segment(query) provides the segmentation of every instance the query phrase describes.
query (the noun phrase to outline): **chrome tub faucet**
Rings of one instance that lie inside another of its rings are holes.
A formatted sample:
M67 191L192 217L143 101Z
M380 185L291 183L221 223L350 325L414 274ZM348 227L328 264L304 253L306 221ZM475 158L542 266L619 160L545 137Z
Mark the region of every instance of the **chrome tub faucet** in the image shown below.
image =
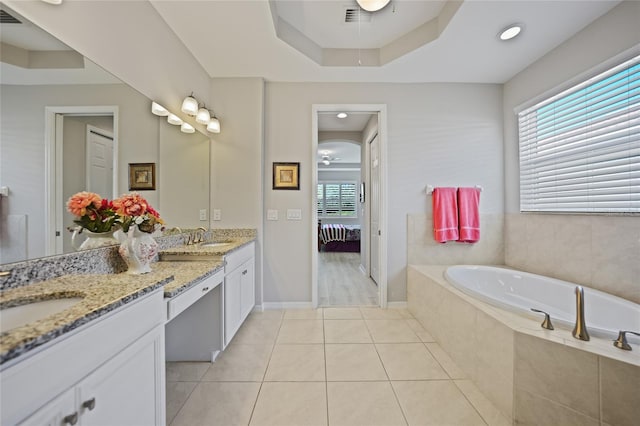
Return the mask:
M576 286L575 292L576 296L576 322L572 334L576 338L585 341L589 341L590 339L587 329L585 321L584 312L585 309L584 304L584 291L582 286Z

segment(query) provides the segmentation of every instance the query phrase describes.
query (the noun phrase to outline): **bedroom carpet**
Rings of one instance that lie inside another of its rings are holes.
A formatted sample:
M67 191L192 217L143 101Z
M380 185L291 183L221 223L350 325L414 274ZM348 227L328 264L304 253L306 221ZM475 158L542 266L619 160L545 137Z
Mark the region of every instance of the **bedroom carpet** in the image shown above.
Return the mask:
M360 253L332 252L319 252L318 257L318 276L319 306L378 306L378 286L360 271Z

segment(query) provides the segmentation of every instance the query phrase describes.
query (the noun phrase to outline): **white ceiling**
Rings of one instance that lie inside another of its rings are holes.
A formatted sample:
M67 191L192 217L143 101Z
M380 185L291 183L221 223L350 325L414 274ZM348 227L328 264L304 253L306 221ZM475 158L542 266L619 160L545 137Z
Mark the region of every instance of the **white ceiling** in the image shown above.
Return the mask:
M260 76L270 81L314 82L458 82L503 83L615 6L619 1L601 0L544 1L510 0L499 1L465 0L439 38L385 65L378 67L322 67L277 37L268 0L227 1L219 0L185 1L165 0L150 0L156 9L211 77L251 77ZM338 33L342 23L324 17L322 10L345 4L349 4L352 0L291 0L304 26L327 34ZM499 30L514 22L524 22L525 30L521 36L510 42L500 42L496 36ZM392 0L398 9L410 6L411 0ZM340 47L353 46L353 39L345 36ZM412 24L406 23L407 31ZM422 0L418 3L430 3Z
M335 165L344 164L359 164L361 161L361 149L360 145L353 143L341 141L329 141L318 144L317 160L319 164L322 160L322 156L327 154L330 158L331 164Z
M318 131L354 131L359 132L363 131L365 127L372 115L370 112L349 112L346 118L338 118L336 114L340 111L334 112L322 112L318 114Z
M444 5L445 1L394 1L379 12L363 15L370 17L370 22L357 22L345 23L345 13L347 8L361 10L354 0L332 1L303 1L279 0L274 1L278 15L323 48L379 48L393 41L411 30L432 19L436 18Z

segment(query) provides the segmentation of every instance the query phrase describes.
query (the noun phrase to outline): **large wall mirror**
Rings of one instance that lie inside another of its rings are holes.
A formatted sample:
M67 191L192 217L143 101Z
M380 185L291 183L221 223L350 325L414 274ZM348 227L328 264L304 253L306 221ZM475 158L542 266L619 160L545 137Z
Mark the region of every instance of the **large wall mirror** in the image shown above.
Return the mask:
M73 218L64 207L68 197L78 191L90 190L110 199L129 191L129 163L154 163L156 167L156 190L139 191L160 213L168 227L194 228L209 223L199 219L203 210L208 214L210 141L207 135L182 133L179 128L168 124L165 119L150 114L151 101L141 94L9 8L0 2L3 16L0 29L0 186L8 189L8 196L0 196L0 264L8 263L74 251L68 227L73 226Z

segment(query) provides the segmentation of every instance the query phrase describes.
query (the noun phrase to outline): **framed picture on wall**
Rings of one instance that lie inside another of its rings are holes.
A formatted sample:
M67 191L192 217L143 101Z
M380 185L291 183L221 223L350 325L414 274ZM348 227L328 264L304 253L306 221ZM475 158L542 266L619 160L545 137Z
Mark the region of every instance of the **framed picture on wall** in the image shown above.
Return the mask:
M273 162L273 184L272 188L275 190L299 190L300 188L299 175L300 163L291 163Z
M129 190L156 190L155 179L155 163L129 163Z

